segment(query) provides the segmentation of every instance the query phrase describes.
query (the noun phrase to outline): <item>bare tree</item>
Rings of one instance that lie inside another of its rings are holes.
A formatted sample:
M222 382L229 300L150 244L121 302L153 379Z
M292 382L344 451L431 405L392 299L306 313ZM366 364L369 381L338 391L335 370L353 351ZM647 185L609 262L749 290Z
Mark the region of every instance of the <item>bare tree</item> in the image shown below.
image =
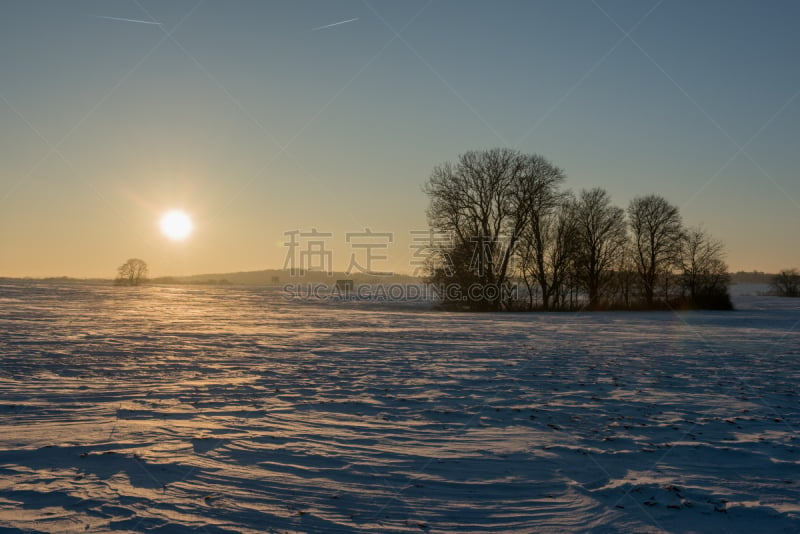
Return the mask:
M136 258L131 258L118 268L118 275L115 281L116 284L121 285L138 286L147 280L148 269L147 265L143 260Z
M576 225L577 244L576 261L576 274L588 292L589 306L595 308L599 306L601 294L612 275L612 270L626 242L625 212L620 208L612 205L608 193L600 188L582 191L575 205L574 213Z
M520 241L521 273L530 292L534 282L538 287L542 302L542 308L546 310L563 306L561 297L563 288L575 256L577 228L575 216L575 199L571 193L558 194L554 189L549 196L538 203L533 211L528 225L524 228Z
M662 197L655 195L634 198L629 205L628 213L634 241L637 268L642 284L647 305L653 306L655 288L659 275L667 275L678 259L682 233L682 223L678 208L672 205Z
M500 148L484 151L471 151L461 155L456 164L446 163L436 167L423 189L430 198L428 217L431 228L437 231L451 233L456 238L451 257L462 259L453 263L454 276L446 276L441 270L431 273L431 279L441 281L447 277L451 283L463 284L466 280L479 285L482 290L503 288L508 282L511 264L520 235L529 220L537 204L550 195L549 191L563 180L563 172L538 155L526 155L514 150ZM472 298L467 302L471 307L482 310L494 310L505 306L499 294L480 291L481 298ZM465 265L464 256L470 248L472 252L469 263Z
M792 297L800 297L800 273L797 269L793 268L784 270L773 277L770 283L772 292L779 296Z
M699 228L690 228L685 231L682 241L680 260L682 273L683 287L692 301L696 300L703 292L727 285L729 278L727 266L724 260L724 247L722 243L709 236L706 232Z

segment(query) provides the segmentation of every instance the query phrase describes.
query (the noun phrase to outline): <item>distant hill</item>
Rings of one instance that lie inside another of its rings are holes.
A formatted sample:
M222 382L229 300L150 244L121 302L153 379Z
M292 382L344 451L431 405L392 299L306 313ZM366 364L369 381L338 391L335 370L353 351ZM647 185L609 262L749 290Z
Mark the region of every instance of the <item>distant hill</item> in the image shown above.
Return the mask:
M407 275L378 276L359 273L348 274L341 272L334 272L330 276L323 272L313 271L293 274L283 269L268 269L268 270L176 276L157 277L150 279L150 283L161 284L234 285L270 285L324 283L329 284L341 279L353 280L354 284L372 284L385 283L416 284L423 283L420 278ZM769 284L774 274L757 271L747 272L742 271L731 274L731 284ZM0 277L0 281L5 280L26 280L43 282L98 283L111 283L112 279L103 279L97 278L85 279L69 277L22 278Z
M371 284L386 283L417 284L422 283L421 279L413 276L396 274L389 276L370 275L359 273L353 273L349 275L343 272L334 272L329 275L323 272L314 271L292 273L288 270L276 269L269 270L223 273L203 274L184 276L166 276L150 278L148 283L161 284L234 285L271 285L321 283L330 284L342 279L352 280L356 284ZM59 277L0 277L0 282L18 280L37 282L74 283L113 283L113 279L105 278L79 278L63 276Z
M334 272L330 275L323 272L315 271L297 272L293 273L288 270L275 269L268 270L225 273L219 273L184 276L156 277L150 280L150 283L167 284L240 285L271 285L321 283L333 283L337 280L344 279L352 280L357 284L398 283L417 284L422 282L419 278L406 275L381 276L358 273L347 274L342 272Z
M39 282L60 283L83 284L111 283L114 280L101 278L78 278L65 276L53 277L8 277L0 276L0 282L13 281L20 282L18 281Z

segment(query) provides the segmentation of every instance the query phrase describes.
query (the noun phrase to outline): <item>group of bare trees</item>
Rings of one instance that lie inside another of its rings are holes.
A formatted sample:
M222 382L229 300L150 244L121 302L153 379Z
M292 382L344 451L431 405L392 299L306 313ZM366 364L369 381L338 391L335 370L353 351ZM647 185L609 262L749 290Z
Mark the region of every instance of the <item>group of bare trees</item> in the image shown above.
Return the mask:
M777 296L792 297L800 297L800 271L794 268L784 270L773 276L770 282L770 287L771 293Z
M634 198L626 211L614 205L605 189L595 188L575 194L562 188L565 177L563 171L542 157L506 148L463 153L456 162L437 166L423 189L430 198L428 216L432 231L453 236L449 246L436 246L429 265L429 281L441 288L445 306L478 310L525 309L629 308L684 307L729 308L728 275L722 245L698 228L684 228L678 209L660 196L652 195Z
M561 201L557 188L564 179L563 172L539 156L522 154L511 150L497 149L483 152L468 152L462 155L456 165L446 163L435 168L424 189L431 199L429 212L430 228L452 234L455 243L447 250L442 251L446 260L430 268L432 280L443 283L456 283L464 288L463 294L453 296L455 300L466 299L470 307L481 310L498 309L507 298L493 293L507 287L514 272L514 253L520 246L520 241L533 242L540 231L548 231L546 217ZM467 289L478 287L480 294L467 295Z

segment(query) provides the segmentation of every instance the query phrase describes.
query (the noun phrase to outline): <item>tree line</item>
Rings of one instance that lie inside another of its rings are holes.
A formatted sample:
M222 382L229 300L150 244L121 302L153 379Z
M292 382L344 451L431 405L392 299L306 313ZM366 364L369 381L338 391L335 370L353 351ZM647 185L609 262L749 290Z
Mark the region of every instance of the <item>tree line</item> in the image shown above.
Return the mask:
M775 296L792 297L800 297L800 271L795 268L784 270L773 276L770 281L770 293Z
M448 162L435 167L423 190L429 198L428 219L431 231L452 236L447 244L433 246L427 269L427 282L449 289L440 293L446 308L483 311L506 310L536 310L696 308L732 309L728 289L730 281L722 244L700 228L685 227L678 208L657 194L635 197L625 210L613 204L608 192L601 188L585 189L577 193L564 188L565 172L540 155L523 153L511 149L499 148L490 150L465 152L455 163Z

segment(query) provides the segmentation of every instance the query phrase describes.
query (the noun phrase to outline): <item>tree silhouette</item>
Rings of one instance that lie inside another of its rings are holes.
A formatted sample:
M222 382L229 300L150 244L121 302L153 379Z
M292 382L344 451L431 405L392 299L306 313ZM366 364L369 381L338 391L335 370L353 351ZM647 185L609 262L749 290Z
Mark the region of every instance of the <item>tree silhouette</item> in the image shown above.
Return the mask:
M585 288L588 294L590 308L597 308L600 304L600 296L613 275L613 269L624 249L626 238L625 215L622 209L611 204L610 196L603 188L582 191L575 205L575 216L577 227L576 275Z
M700 229L684 229L678 208L656 194L634 198L626 211L612 203L608 192L601 188L583 190L577 195L561 188L565 173L540 155L527 155L515 150L499 148L463 153L456 162L436 166L422 190L429 196L428 220L432 234L447 236L445 247L432 247L427 263L427 282L434 284L445 308L482 311L530 309L556 310L601 309L732 308L728 288L730 281L722 245ZM800 274L794 270L781 273L774 284L776 294L800 295ZM519 295L520 283L527 292Z
M634 198L629 205L628 212L634 243L637 267L644 291L647 305L653 306L655 287L660 274L668 275L672 267L676 265L679 256L682 233L682 223L678 208L672 205L662 197L655 195Z
M773 277L770 284L772 292L779 296L792 297L800 297L800 272L796 269L785 269Z
M570 193L561 193L541 202L530 218L529 224L525 227L521 236L519 256L520 260L520 274L529 291L529 308L533 308L533 298L534 286L538 284L538 290L541 294L542 310L557 309L564 305L560 298L569 274L569 270L573 267L576 251L577 225L575 215L575 197Z
M147 280L148 268L146 262L137 258L131 258L118 268L118 275L115 282L118 285L138 286Z
M488 311L507 307L499 291L508 284L509 276L513 270L512 262L520 235L540 206L550 203L557 185L564 179L562 171L540 156L523 154L515 150L498 148L484 151L471 151L461 155L456 164L446 163L435 168L423 189L430 199L428 217L431 229L452 235L454 239L452 250L447 251L453 259L452 274L441 270L431 273L430 280L463 286L466 281L482 290L461 303L472 309Z
M681 279L684 297L689 299L688 304L692 307L716 309L730 309L732 305L727 288L730 282L728 267L724 260L724 247L722 243L714 239L704 231L698 228L690 228L683 233L680 250Z

